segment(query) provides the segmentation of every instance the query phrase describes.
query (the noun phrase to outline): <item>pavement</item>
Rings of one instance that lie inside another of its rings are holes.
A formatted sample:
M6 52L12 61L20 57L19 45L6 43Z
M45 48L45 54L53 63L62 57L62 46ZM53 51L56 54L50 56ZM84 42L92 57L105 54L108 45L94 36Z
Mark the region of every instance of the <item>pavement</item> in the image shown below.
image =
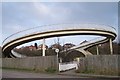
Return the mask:
M99 78L116 78L120 79L120 76L116 76L106 75L102 75L90 74L77 73L75 73L75 69L73 70L71 70L59 73L59 75L63 75L76 76L86 77Z

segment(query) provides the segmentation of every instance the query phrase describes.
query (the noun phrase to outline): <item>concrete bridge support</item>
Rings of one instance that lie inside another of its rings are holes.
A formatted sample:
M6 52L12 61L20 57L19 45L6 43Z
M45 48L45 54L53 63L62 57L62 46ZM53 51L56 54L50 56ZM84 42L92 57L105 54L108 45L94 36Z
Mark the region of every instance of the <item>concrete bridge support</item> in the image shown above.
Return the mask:
M42 50L42 56L45 56L45 39L43 39L43 47L42 45L43 49L42 47L43 52Z
M98 45L96 45L97 53L98 56L99 54L99 50Z
M110 45L110 50L111 56L113 54L113 50L112 39L111 38L109 39Z

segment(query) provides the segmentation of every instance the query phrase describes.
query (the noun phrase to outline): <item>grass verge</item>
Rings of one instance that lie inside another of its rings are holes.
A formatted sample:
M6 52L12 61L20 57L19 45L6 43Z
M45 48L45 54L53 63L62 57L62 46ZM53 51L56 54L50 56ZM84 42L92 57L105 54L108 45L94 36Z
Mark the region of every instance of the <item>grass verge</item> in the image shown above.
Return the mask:
M45 68L45 72L50 73L56 73L57 71L57 70L51 67L50 67L46 69Z
M13 70L22 71L26 71L35 72L31 69L27 69L21 68L22 69L18 68L14 68L2 67L2 69Z
M52 68L48 68L44 70L40 70L32 69L18 68L14 68L2 67L2 69L13 70L19 71L28 72L41 73L53 73L53 74L58 72L56 69Z

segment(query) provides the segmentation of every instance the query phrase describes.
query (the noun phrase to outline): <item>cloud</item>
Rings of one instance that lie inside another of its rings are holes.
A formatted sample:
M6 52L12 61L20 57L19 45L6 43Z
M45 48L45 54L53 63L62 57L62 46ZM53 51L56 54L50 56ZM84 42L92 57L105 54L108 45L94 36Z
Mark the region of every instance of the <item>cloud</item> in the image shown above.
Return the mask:
M3 15L4 13L7 15L3 16L6 18L4 22L9 21L13 23L18 23L22 25L29 25L30 27L38 25L48 24L65 23L84 23L98 23L109 24L113 22L111 21L114 21L111 16L117 15L116 14L117 8L115 6L117 5L114 3L83 3L79 2L69 3L70 2L62 3L63 2L59 3L59 2L54 3L50 2L50 3L35 2L33 3L20 3L6 4L7 6L4 10ZM9 12L14 11L11 13ZM11 18L12 16L12 20Z
M53 9L54 14L53 12L53 14L57 16L52 18L51 17L51 22L53 18L54 19L55 19L57 20L53 20L54 22L58 22L56 21L63 23L61 22L68 23L89 23L104 24L110 24L110 26L113 22L114 20L115 22L115 18L112 17L117 16L117 6L116 8L117 4L116 6L117 3L81 3L77 2L79 3L62 3L64 4L60 3L55 6L59 6L55 9ZM58 12L60 13L55 13L54 11ZM60 10L59 8L60 6Z
M3 25L4 27L2 29L3 39L2 37L3 40L9 36L17 32L21 31L25 29L24 27L17 24L6 24L8 25ZM9 35L8 36L8 34L9 34Z
M37 11L38 13L39 14L43 16L44 15L51 15L51 11L49 7L48 7L42 3L38 3L34 2L33 5Z
M66 20L66 17L67 19L70 13L71 15L71 10L68 8L64 7L64 4L63 7L58 3L53 4L55 3L38 3L34 2L33 5L37 13L36 13L38 18L40 18L37 20L41 20L44 24L45 21L45 23L49 23L49 24L54 22L55 23L61 22Z
M0 15L1 13L0 18L0 46L2 43L2 3L0 3Z
M117 2L115 3L98 3L90 2L92 3L78 2L73 2L75 3L69 2L49 2L22 2L20 3L14 2L3 3L2 8L3 6L2 10L3 18L2 16L3 29L2 27L3 32L3 36L4 38L16 32L21 30L38 26L50 24L67 23L88 23L103 24L108 25L115 26L116 29L117 27L117 18L118 13L117 11L118 7Z

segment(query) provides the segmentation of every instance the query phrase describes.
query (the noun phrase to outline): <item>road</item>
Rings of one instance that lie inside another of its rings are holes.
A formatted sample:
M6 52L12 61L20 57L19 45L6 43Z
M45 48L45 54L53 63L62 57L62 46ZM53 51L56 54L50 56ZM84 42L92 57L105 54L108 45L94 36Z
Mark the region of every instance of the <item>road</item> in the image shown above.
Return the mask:
M2 77L3 79L1 80L120 80L117 78L97 78L93 77L95 78L91 77L88 77L78 76L64 75L62 75L67 73L66 71L65 73L53 74L42 73L38 73L27 71L23 71L13 70L3 69L2 72ZM68 72L69 73L69 70Z
M3 69L2 72L2 78L86 78L86 77L72 76L63 75L53 74L40 73L30 72L26 71L28 72L22 71L21 71L13 70L15 71L11 70L7 70Z

